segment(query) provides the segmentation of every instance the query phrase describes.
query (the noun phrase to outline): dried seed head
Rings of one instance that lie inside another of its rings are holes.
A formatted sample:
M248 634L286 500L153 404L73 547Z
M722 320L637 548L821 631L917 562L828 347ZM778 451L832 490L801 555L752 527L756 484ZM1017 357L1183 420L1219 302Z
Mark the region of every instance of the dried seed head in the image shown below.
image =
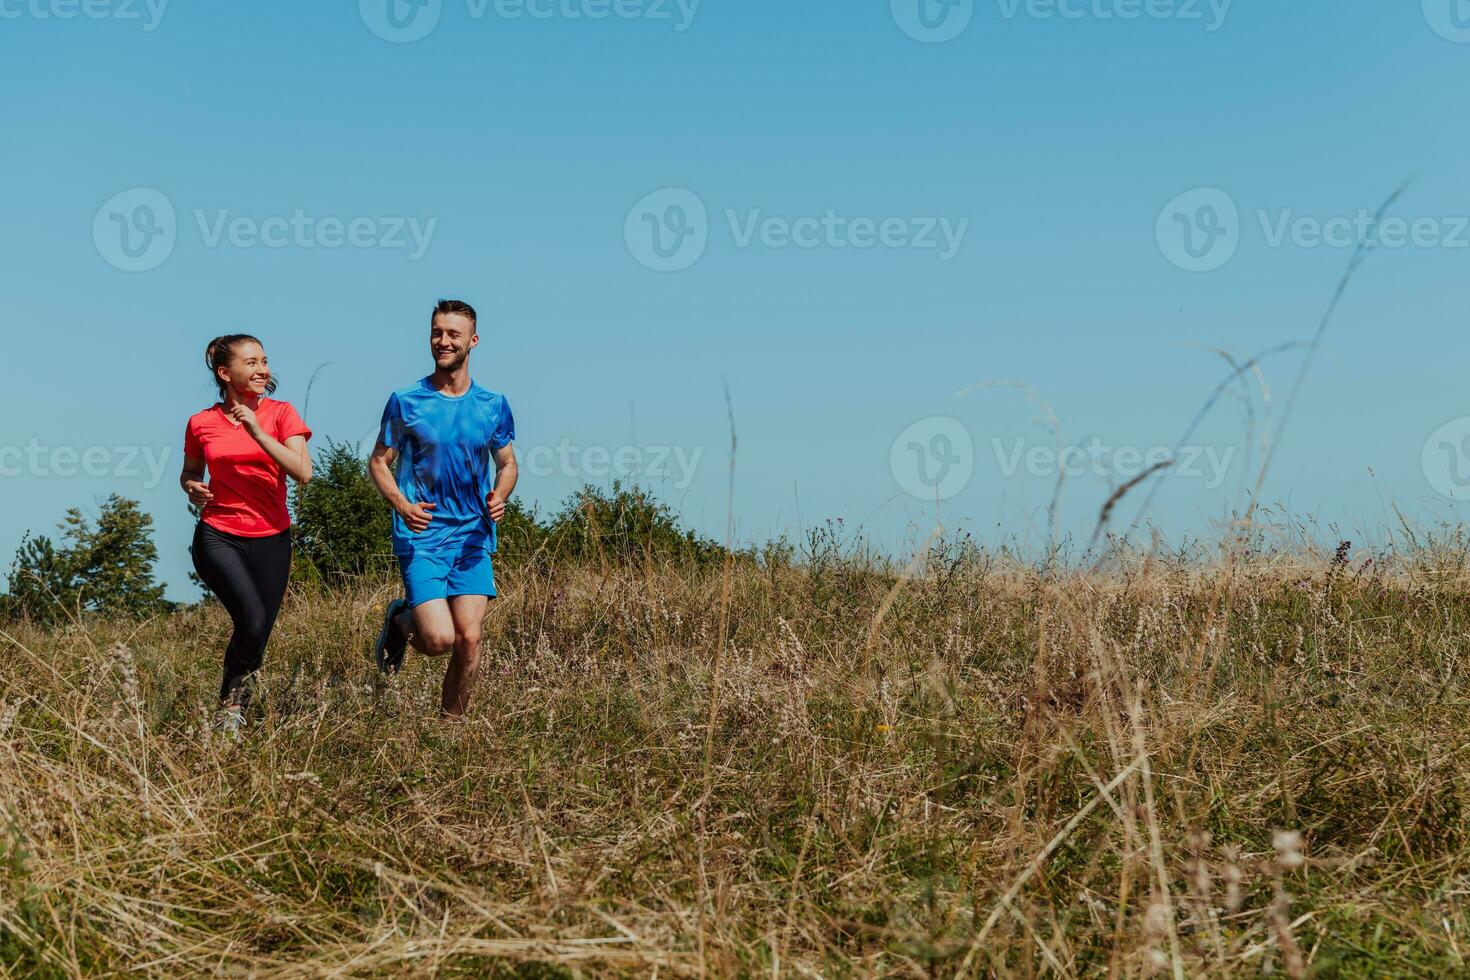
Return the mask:
M1302 837L1298 831L1278 830L1273 832L1272 843L1277 855L1276 864L1279 869L1288 870L1299 868L1305 863Z

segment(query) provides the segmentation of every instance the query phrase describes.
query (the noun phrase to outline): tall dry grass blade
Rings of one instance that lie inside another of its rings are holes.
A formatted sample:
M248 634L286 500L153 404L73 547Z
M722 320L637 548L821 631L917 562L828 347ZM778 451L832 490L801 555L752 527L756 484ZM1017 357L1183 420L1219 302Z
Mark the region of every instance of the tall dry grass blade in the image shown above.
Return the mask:
M1143 760L1139 759L1122 770L1068 821L1031 860L1000 897L972 942L956 975L957 979L969 976L975 957L1003 913L1019 894L1026 884L1045 864L1047 860L1070 836L1083 821L1142 765Z
M1338 307L1357 271L1372 250L1374 238L1385 214L1414 181L1412 177L1405 180L1377 209L1369 226L1368 234L1358 243L1342 276L1317 326L1292 385L1289 389L1283 411L1261 467L1247 518L1254 510L1267 474L1279 448L1311 365L1319 349L1323 338L1334 317Z
M708 902L708 882L705 861L705 813L713 793L713 746L718 719L730 617L731 584L734 558L734 498L737 450L738 444L732 400L728 383L724 381L723 386L730 432L730 456L727 495L728 504L725 549L721 579L721 601L716 654L711 670L709 704L706 726L701 784L702 790L696 809L699 828L698 854L700 890L698 938L701 975L707 975L708 964L706 956L705 919Z

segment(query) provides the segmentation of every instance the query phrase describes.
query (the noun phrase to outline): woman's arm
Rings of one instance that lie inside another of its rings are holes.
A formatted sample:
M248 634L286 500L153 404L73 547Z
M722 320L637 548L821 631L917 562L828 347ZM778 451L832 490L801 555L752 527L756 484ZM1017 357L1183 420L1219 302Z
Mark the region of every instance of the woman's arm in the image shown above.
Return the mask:
M213 494L204 481L206 469L205 460L201 457L185 455L180 480L181 487L195 506L204 507L213 499Z
M284 445L264 430L254 412L244 405L237 405L230 413L234 419L240 423L262 448L285 472L299 483L306 484L311 481L313 473L311 456L304 436L291 436Z

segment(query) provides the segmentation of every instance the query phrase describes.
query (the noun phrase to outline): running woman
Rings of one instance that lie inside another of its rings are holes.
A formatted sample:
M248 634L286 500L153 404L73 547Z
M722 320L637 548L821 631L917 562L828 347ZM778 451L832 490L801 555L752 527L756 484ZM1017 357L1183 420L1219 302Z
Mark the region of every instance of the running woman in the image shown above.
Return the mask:
M202 510L191 549L195 570L208 588L221 600L233 622L233 635L226 650L220 692L221 728L238 736L249 699L248 679L259 669L286 590L292 556L291 523L286 504L286 475L305 485L312 478L312 463L307 444L312 432L289 403L268 397L277 389L263 346L254 336L239 334L219 337L208 344L205 360L219 389L220 402L190 418L186 430L183 470L180 482L190 501Z
M408 645L430 657L451 654L442 685L442 716L453 719L463 716L478 666L481 630L490 599L496 595L491 554L496 550L496 525L517 482L518 466L513 449L514 421L507 399L472 382L467 359L479 342L475 309L461 301L443 300L431 314L430 346L435 365L432 375L390 395L381 422L380 436L369 463L370 475L394 511L392 538L407 597L388 604L375 651L376 664L387 674L399 671Z

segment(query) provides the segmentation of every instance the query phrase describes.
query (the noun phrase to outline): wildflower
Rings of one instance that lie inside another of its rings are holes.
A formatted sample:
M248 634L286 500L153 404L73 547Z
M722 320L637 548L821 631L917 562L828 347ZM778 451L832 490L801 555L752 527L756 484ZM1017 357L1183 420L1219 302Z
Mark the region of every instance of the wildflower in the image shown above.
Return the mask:
M1225 864L1223 871L1223 877L1226 883L1225 909L1233 914L1242 907L1244 900L1243 885L1245 874L1239 863L1240 855L1238 847L1234 845L1229 845L1222 849L1222 854Z
M1301 834L1296 831L1277 830L1273 832L1272 840L1273 846L1277 853L1277 866L1284 870L1299 868L1304 864L1303 845Z

